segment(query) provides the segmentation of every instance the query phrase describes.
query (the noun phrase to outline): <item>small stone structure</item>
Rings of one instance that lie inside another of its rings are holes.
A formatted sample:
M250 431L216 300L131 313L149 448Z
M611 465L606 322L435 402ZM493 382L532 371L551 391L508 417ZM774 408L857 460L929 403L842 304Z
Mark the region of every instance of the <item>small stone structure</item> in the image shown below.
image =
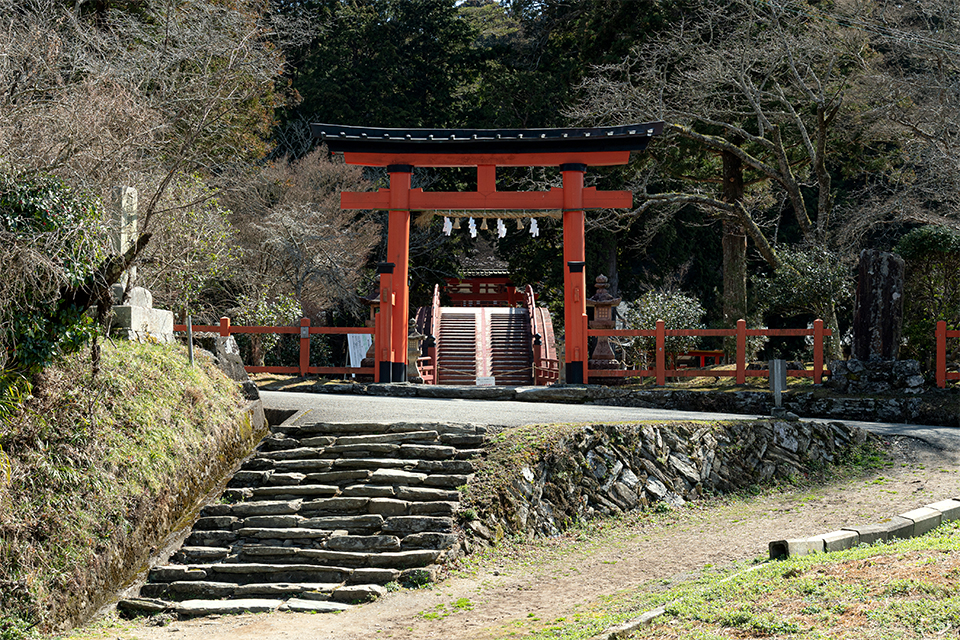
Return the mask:
M904 275L904 260L897 255L873 250L865 250L860 253L853 332L853 357L860 360L895 360L898 355L902 334Z
M113 328L122 336L134 341L155 341L169 343L174 341L173 328L174 324L173 313L169 310L153 309L152 295L147 289L140 287L134 287L127 292L126 304L113 306ZM115 298L119 292L122 296L122 285L115 285L114 292Z

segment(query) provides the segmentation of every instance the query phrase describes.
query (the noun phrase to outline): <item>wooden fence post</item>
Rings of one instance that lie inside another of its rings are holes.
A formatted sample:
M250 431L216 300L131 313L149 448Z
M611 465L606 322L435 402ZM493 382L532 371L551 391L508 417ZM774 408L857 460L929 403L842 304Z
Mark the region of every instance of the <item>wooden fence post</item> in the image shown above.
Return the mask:
M746 374L745 376L746 366L746 324L744 319L737 320L736 335L737 348L736 363L736 383L740 385L745 384Z
M944 388L946 383L946 322L941 320L937 322L936 333L936 383L939 388Z
M815 319L813 324L814 326L814 360L813 381L815 385L820 385L822 381L823 368L824 362L824 324L822 319Z
M665 386L665 323L662 319L656 321L655 350L656 386Z
M305 317L301 319L300 328L300 350L299 367L301 377L305 377L308 371L310 356L310 339L309 335L310 319Z
M230 336L230 325L231 323L229 317L221 317L220 322L220 334L222 337L226 337Z

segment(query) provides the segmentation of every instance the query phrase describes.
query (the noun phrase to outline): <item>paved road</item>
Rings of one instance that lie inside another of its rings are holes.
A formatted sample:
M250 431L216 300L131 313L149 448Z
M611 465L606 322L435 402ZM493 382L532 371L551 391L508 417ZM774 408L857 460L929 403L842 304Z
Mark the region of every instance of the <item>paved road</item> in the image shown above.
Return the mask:
M261 396L266 408L312 410L309 418L336 422L347 421L407 421L420 420L456 422L472 422L510 427L526 424L563 422L611 422L657 420L713 420L750 419L764 416L590 405L478 400L411 398L267 391L261 390ZM882 435L903 435L920 439L940 449L960 451L960 429L919 425L852 421L843 421Z

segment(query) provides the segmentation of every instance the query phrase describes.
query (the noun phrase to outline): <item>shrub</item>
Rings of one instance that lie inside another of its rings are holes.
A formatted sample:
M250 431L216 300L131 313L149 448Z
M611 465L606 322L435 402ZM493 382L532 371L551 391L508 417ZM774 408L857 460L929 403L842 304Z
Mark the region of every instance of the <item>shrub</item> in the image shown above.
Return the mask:
M105 256L105 236L100 209L95 199L76 192L56 179L47 177L21 178L0 175L0 264L4 265L5 277L0 280L0 344L4 358L0 364L11 370L27 374L36 373L58 355L76 350L88 341L94 330L92 319L85 315L85 308L63 304L63 292L79 286L88 279Z
M652 290L628 305L624 320L628 329L655 330L657 320L663 320L667 329L702 329L705 310L697 299L680 292L663 290ZM637 364L644 364L655 348L655 337L636 337L624 348L627 359ZM665 338L665 351L673 353L682 353L695 348L699 343L700 338L696 336L670 336Z
M903 317L903 333L906 343L901 351L902 357L914 358L924 364L927 370L932 370L935 356L935 328L938 321L946 321L949 330L960 329L960 232L944 227L928 225L913 230L902 237L894 250L905 259L905 283Z

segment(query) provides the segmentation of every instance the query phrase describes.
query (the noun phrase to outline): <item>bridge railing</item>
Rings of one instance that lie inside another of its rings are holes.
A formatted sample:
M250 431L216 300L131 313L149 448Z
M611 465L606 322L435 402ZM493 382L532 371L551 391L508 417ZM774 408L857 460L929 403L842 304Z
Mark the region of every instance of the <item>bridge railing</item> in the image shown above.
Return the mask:
M548 329L544 324L539 310L536 305L536 298L531 286L527 285L524 290L524 305L527 310L530 324L529 328L531 339L533 379L534 385L538 386L550 384L559 381L559 361L549 353L548 345L551 337L547 335Z
M654 330L588 329L588 336L605 337L655 337L654 369L588 369L588 378L615 377L655 377L657 386L664 386L668 377L735 377L737 384L744 384L747 377L769 377L769 370L746 370L746 337L751 336L783 337L788 336L812 336L814 340L814 361L812 370L788 370L787 376L813 378L814 384L821 384L823 375L831 373L824 368L824 336L831 336L831 331L825 328L821 319L815 320L811 329L747 329L745 321L740 319L735 329L691 329L667 330L663 321L658 319ZM737 350L734 369L698 369L692 368L666 369L665 338L671 336L736 337Z
M373 334L376 330L371 327L327 327L311 326L310 318L302 318L299 326L255 326L231 325L230 318L222 317L219 325L192 325L191 329L195 333L216 333L221 336L226 337L235 334L290 334L299 335L299 361L297 366L244 366L247 373L270 373L293 374L304 376L308 374L327 375L374 375L375 367L316 367L310 365L310 336L319 335ZM188 331L187 325L180 324L174 326L174 332L184 333Z
M960 330L947 330L947 326L945 321L938 321L936 329L936 378L937 386L941 388L945 388L947 380L960 380L960 371L947 371L947 351L946 347L948 338L960 338Z

